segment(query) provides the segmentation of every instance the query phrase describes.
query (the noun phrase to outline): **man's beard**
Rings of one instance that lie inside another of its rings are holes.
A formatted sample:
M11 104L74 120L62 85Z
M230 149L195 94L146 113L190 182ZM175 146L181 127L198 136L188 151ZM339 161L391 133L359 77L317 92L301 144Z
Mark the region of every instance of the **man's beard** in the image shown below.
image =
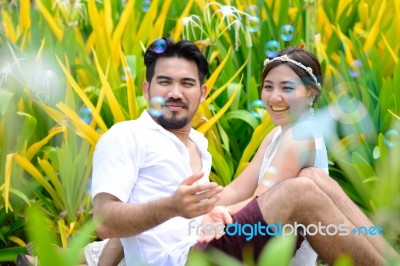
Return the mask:
M157 121L163 128L168 129L180 129L187 125L189 121L189 119L188 117L184 117L180 119L177 119L174 114L171 118L167 118L163 115L156 118Z

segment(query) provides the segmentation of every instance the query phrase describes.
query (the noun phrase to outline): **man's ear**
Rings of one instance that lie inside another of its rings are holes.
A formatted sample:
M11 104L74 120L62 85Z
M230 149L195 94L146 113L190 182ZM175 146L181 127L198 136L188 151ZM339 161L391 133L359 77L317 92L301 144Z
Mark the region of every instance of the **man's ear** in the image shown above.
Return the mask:
M144 81L142 85L143 95L144 97L148 102L149 98L149 90L150 84L146 81Z
M201 87L201 97L200 102L202 102L206 99L207 95L208 88L204 83Z

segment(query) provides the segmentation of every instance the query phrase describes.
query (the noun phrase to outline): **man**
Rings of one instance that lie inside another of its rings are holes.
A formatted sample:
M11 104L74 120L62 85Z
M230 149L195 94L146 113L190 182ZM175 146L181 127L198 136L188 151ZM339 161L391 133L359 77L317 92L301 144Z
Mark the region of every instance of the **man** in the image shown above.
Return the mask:
M206 138L191 128L191 123L198 106L205 98L207 89L203 82L208 69L207 61L194 44L187 41L174 42L168 38L164 38L166 50L161 52L154 49L154 42L145 52L146 80L143 85L144 95L148 101L156 96L166 99L165 112L160 116L151 116L145 110L139 119L115 124L101 139L97 145L93 163L93 214L100 222L97 231L101 238L120 238L123 246L127 265L184 265L190 249L215 246L233 256L240 257L241 250L247 243L240 238L216 234L203 238L203 243L197 243L198 235L190 230L193 219L199 225L203 215L207 214L202 223L209 221L230 224L233 220L245 223L254 223L260 221L266 224L289 224L300 223L306 226L313 224L347 224L356 226L372 224L346 196L337 184L325 174L312 169L300 173L305 176L284 181L253 200L232 217L224 208L214 206L236 204L233 199L240 190L240 182L234 182L226 189L208 181L208 177L211 167L211 157L207 150ZM349 253L359 265L380 265L384 263L383 254L386 248L390 250L382 238L370 238L354 235L345 236L317 234L307 238L322 259L328 263L332 263L343 253ZM251 242L258 253L269 238L263 237ZM114 239L110 242L118 246L118 240Z
M207 142L203 135L191 128L191 122L199 104L205 99L207 89L203 82L208 69L208 64L205 58L194 44L184 41L173 43L172 39L165 38L166 51L154 50L154 42L145 53L146 75L147 80L143 85L144 95L148 101L155 96L166 99L164 115L152 118L146 110L139 119L116 124L103 136L97 145L93 163L93 179L92 188L93 192L94 216L102 221L98 229L99 237L120 237L125 250L126 261L128 265L147 264L184 265L189 248L196 242L197 238L194 234L188 237L187 231L189 218L200 219L202 215L212 210L218 198L218 193L222 191L222 187L207 180L211 169L211 156L207 150Z

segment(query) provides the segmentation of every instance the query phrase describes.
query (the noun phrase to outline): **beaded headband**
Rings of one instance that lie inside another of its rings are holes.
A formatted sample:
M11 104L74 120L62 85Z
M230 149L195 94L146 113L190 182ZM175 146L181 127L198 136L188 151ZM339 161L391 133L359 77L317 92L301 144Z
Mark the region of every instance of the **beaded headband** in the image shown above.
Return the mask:
M316 77L313 73L313 71L311 67L307 67L301 63L292 59L289 58L288 55L284 54L284 55L277 57L272 58L274 59L269 59L267 58L264 62L264 66L265 66L269 63L278 60L285 62L289 62L296 65L301 68L305 70L311 77L316 85L317 85L318 89L321 90L321 85L318 81Z

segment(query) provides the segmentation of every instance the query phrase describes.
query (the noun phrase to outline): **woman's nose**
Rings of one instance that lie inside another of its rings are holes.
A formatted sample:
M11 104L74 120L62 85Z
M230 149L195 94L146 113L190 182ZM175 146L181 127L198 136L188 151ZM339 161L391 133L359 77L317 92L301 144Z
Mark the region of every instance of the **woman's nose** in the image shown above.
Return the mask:
M280 91L276 89L275 89L271 91L270 100L272 100L276 102L278 102L282 101L282 96Z

